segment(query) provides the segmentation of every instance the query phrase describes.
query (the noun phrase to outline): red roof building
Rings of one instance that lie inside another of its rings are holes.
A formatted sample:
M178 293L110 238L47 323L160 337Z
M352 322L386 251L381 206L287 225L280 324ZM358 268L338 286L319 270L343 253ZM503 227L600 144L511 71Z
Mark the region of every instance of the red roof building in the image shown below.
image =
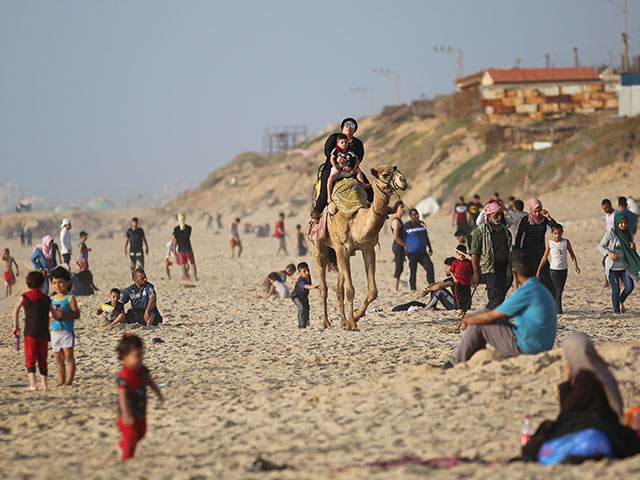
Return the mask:
M615 88L609 88L593 67L581 67L577 68L563 68L497 69L491 68L456 80L456 86L459 93L475 93L482 108L490 121L500 116L515 114L525 115L531 118L541 118L545 117L558 118L569 112L582 113L592 113L598 111L617 109L618 103Z

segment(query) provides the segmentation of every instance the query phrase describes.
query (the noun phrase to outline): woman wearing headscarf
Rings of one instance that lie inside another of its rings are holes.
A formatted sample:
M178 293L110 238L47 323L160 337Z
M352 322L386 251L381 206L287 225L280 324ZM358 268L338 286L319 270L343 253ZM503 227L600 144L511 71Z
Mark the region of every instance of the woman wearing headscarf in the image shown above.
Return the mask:
M638 273L640 272L640 257L636 250L636 245L633 241L632 235L628 227L628 221L623 211L617 211L614 216L614 227L606 232L598 246L598 250L605 258L605 273L612 291L612 299L614 314L625 313L624 303L634 288L634 281L639 281ZM624 290L620 293L620 281L624 286Z
M544 255L547 243L545 239L548 225L550 227L558 224L543 207L542 203L536 196L529 201L529 214L521 219L516 237L514 249L516 250L521 249L530 255L535 263L539 265ZM539 277L542 284L555 296L555 289L551 277L549 264L545 263L541 269Z
M75 296L84 296L93 295L95 291L99 291L99 289L95 286L92 273L88 267L88 261L84 258L80 258L77 263L79 270L72 278L71 294Z
M54 242L54 238L50 235L43 237L41 242L35 246L31 259L31 262L36 270L42 272L45 278L45 284L44 293L48 295L49 288L49 284L48 280L50 272L54 270L57 266L56 254L58 253L57 248Z
M564 380L559 386L560 414L556 421L547 421L542 423L532 438L523 449L523 458L531 460L536 460L541 447L546 441L579 431L592 428L602 431L609 438L615 458L623 458L640 453L640 438L635 432L620 423L623 413L623 401L615 378L609 369L607 364L597 352L590 338L582 333L576 332L569 335L562 345L564 360Z
M324 151L327 160L320 167L318 171L320 184L320 190L315 200L314 211L320 213L323 211L327 204L327 183L332 166L330 158L332 152L336 147L338 133L332 133L325 142ZM344 119L341 123L341 133L345 134L348 138L349 145L357 157L358 161L355 167L357 167L362 163L365 153L363 142L354 136L358 128L357 121L353 118L349 117ZM373 188L367 188L366 191L369 202L373 202ZM369 182L363 170L363 174L365 183Z

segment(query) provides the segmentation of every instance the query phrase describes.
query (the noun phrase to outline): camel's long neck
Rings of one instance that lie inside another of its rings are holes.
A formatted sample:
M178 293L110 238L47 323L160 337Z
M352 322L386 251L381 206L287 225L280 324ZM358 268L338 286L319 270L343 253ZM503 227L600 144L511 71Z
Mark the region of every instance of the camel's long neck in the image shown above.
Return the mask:
M372 206L369 210L368 215L367 227L366 229L371 235L378 234L383 227L385 223L387 215L388 207L391 196L387 194L376 185L373 186L374 196Z

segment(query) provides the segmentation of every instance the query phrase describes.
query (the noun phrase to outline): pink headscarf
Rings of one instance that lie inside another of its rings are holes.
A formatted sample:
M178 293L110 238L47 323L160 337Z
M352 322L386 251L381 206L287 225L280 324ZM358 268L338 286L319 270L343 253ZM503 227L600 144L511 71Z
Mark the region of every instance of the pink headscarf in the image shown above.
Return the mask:
M87 259L83 258L79 258L81 259L77 260L77 264L79 268L80 273L81 272L88 269L88 264Z
M543 223L546 218L539 214L537 218L533 216L533 212L538 208L543 208L542 202L536 197L532 197L529 202L529 211L528 218L530 225L538 225Z
M485 208L485 214L488 216L494 214L499 213L503 211L503 206L498 203L499 202L492 201L487 204Z
M34 247L34 253L39 248L43 254L47 259L51 258L53 253L52 250L52 246L54 239L50 234L42 238L42 242Z

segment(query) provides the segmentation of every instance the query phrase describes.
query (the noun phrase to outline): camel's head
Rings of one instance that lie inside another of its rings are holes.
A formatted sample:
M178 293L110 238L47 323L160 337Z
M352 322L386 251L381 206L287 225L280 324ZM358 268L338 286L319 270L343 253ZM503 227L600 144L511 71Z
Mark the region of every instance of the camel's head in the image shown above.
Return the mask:
M404 175L398 170L396 166L381 166L376 169L371 169L371 173L375 178L379 188L385 192L390 194L397 190L403 191L407 189L408 185L407 181Z

